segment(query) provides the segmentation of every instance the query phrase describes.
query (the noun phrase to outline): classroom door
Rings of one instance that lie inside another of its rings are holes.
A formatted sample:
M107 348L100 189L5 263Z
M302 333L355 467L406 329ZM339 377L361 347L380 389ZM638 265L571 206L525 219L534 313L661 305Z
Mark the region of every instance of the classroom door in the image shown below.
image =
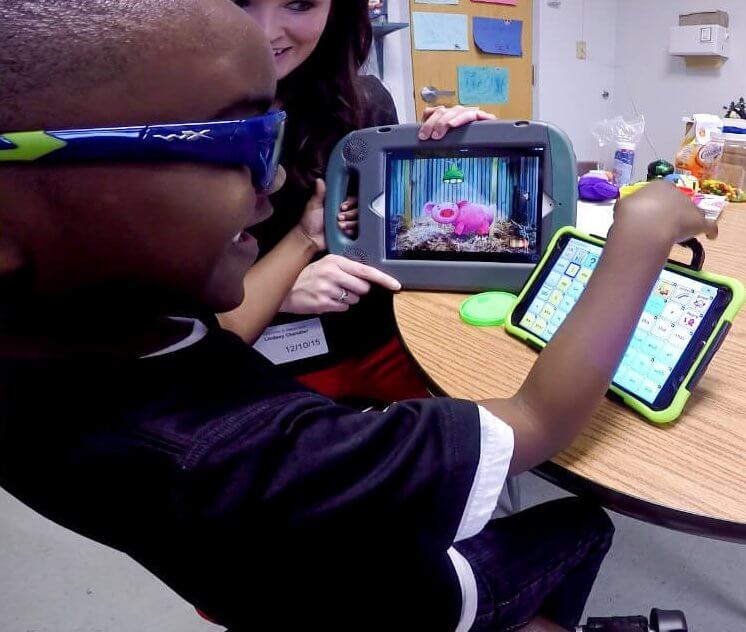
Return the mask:
M533 113L532 4L533 0L517 0L517 5L513 6L468 0L461 0L455 5L432 4L410 0L410 15L415 12L467 14L468 41L469 51L416 50L414 24L410 29L412 40L414 94L418 120L428 105L454 105L459 104L458 75L458 66L488 66L506 69L508 74L507 102L503 104L478 104L485 110L503 119L531 119ZM494 18L523 21L521 57L487 54L481 51L473 39L473 17ZM439 95L433 104L423 99L422 90L429 88L449 92L453 95Z

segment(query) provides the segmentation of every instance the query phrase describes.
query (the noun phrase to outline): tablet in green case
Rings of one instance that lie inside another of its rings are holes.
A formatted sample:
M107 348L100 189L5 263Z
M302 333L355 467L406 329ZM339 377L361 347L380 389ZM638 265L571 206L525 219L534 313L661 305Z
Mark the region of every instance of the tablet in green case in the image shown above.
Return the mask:
M670 263L665 266L648 299L631 341L613 378L610 390L627 405L654 423L663 424L673 421L680 415L691 393L725 338L746 297L744 287L738 280L692 269L680 264ZM604 240L584 234L568 226L557 232L533 274L526 284L506 320L506 330L512 335L540 349L546 346L584 290L602 254Z

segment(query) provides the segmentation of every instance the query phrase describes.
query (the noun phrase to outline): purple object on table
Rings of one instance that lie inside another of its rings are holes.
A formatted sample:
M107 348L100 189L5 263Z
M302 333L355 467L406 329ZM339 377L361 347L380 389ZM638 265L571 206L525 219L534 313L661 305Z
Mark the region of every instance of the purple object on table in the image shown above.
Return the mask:
M584 176L579 179L578 186L578 192L580 200L598 202L613 200L619 198L619 189L613 184L603 178L590 176Z

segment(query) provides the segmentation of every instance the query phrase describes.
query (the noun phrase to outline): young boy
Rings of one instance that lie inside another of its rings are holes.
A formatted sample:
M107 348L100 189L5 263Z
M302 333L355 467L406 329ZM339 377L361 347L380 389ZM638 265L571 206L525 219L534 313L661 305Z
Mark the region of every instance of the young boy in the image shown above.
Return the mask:
M273 101L272 54L256 27L230 0L67 0L5 0L0 7L0 319L0 485L40 513L69 528L129 554L184 597L231 630L458 630L569 629L577 623L613 531L604 513L576 500L560 501L488 524L505 476L528 470L571 443L601 398L672 244L701 232L716 232L685 197L663 183L619 203L614 231L584 296L513 399L474 403L446 399L400 402L384 412L358 413L282 379L238 338L219 330L210 314L234 308L243 299L242 280L256 253L247 229L268 216L267 194L275 174L271 158L281 127L280 116L265 116L231 127L214 122L262 116ZM121 136L92 127L184 124ZM50 135L9 133L88 127L86 132ZM318 244L302 229L294 236L312 252ZM581 374L565 369L583 363Z

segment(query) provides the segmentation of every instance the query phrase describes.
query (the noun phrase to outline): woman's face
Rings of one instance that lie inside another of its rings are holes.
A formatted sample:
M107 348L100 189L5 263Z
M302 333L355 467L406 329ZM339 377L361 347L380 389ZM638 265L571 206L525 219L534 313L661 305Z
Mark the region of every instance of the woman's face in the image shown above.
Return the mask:
M308 59L318 44L326 27L333 0L236 0L237 4L243 8L261 27L269 39L273 50L278 80L283 79Z

